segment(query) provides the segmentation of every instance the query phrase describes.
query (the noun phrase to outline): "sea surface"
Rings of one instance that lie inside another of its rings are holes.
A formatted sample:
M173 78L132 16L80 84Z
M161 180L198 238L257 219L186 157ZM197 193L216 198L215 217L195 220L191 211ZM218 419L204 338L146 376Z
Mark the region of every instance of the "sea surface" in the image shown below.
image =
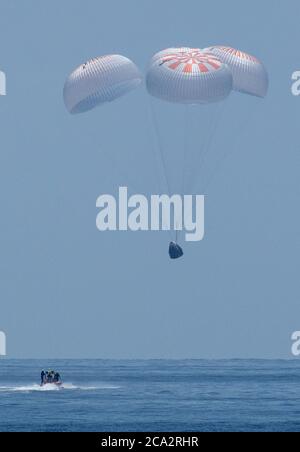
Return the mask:
M300 432L300 360L283 361L243 360L221 361L191 360L151 360L147 361L73 360L46 361L30 360L0 360L0 432L27 432L111 432L115 431L128 432L150 431L163 432L262 432ZM60 391L51 387L39 388L40 370L50 368L61 371L65 387Z

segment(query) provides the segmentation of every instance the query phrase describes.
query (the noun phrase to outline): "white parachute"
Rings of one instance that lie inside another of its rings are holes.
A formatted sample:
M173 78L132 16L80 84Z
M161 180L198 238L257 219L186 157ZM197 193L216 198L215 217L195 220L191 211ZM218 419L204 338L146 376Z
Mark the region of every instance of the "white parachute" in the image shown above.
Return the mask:
M64 100L67 110L72 114L83 113L107 102L110 102L124 95L138 86L142 80L142 76L136 65L129 59L121 55L108 55L95 58L80 66L67 78L64 88Z

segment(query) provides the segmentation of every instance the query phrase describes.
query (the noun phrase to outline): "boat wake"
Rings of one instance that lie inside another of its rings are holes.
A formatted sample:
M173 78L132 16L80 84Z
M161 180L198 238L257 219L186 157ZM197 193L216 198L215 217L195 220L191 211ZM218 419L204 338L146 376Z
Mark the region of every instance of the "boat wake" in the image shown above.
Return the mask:
M88 391L105 390L109 390L118 389L121 387L108 385L88 386L78 386L71 383L65 383L58 387L53 384L48 384L41 386L37 384L33 384L24 386L4 386L0 387L0 392L19 392L23 393L36 392L63 391L61 390L74 391Z

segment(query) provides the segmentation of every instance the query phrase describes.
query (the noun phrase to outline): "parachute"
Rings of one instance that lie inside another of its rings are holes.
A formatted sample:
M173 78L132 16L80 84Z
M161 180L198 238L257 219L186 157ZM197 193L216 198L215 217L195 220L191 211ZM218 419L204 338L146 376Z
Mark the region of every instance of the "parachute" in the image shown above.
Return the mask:
M257 97L263 98L267 95L268 87L268 74L263 64L255 57L235 49L223 46L213 46L205 49L182 47L177 48L171 47L155 54L151 59L146 77L146 84L148 92L152 97L168 102L180 104L202 106L205 119L199 122L201 126L201 136L207 134L207 139L203 139L203 145L198 147L198 152L201 157L201 164L194 165L199 173L209 153L209 149L218 124L217 117L221 111L216 110L216 119L207 118L213 109L208 109L208 104L222 104L229 96L233 90ZM163 168L166 173L167 165L163 152L163 142L159 129L160 121L156 121L155 125ZM177 259L183 255L183 251L177 243L177 234L176 240L171 242L169 248L170 259ZM187 119L174 127L181 129L188 129L190 120ZM191 132L185 130L184 134L191 137ZM183 178L186 170L182 168ZM168 176L164 174L168 185ZM185 154L188 149L183 149Z
M141 73L135 64L129 59L121 55L108 55L95 58L80 66L67 78L64 88L64 100L67 110L72 114L84 113L107 102L110 102L124 95L135 88L141 83L142 79Z
M167 55L177 53L181 53L193 50L188 47L179 47L181 48L171 47L173 48L168 48L158 52L151 58L150 65L148 66L150 66L158 60L160 60Z
M197 130L197 140L192 146L201 156L201 162L193 165L197 170L197 178L209 151L218 123L217 118L209 118L213 105L223 105L233 90L257 97L264 98L267 94L269 81L267 72L263 64L255 57L235 49L223 46L213 46L202 50L198 48L180 47L171 47L158 52L151 58L146 75L146 86L151 98L162 100L168 108L168 115L175 110L174 104L178 105L180 110L183 104L186 117L185 121L181 120L180 124L176 124L169 120L167 125L172 125L167 141L162 139L159 128L165 129L156 118L152 110L153 125L156 130L158 146L162 165L170 195L170 186L166 172L167 166L163 150L164 143L173 151L172 143L181 145L177 133L183 131L184 139L182 174L183 192L185 185L185 161L192 133L188 129L192 125L187 113L187 107L195 113L202 111L204 120L197 119L197 127L201 125L201 133ZM121 55L106 55L91 60L75 69L67 79L65 83L63 96L66 108L72 114L84 113L106 103L111 102L133 90L141 84L143 78L137 66L129 59ZM178 221L176 228L176 241L172 240L169 246L169 255L171 259L177 259L183 256L183 251L177 242ZM216 109L217 114L221 113Z
M212 54L207 54L198 49L190 49L178 48L160 52L153 57L147 75L147 88L149 93L153 96L166 101L175 102L185 104L204 104L223 100L232 92L233 81L230 69Z
M267 95L269 81L268 80L268 74L263 64L255 57L239 50L230 47L220 46L213 46L204 50L206 52L216 57L230 68L233 76L233 89L240 92L251 95L263 98Z
M207 53L197 48L179 47L181 48L171 48L158 52L152 58L147 73L146 80L146 84L148 92L151 96L167 102L180 104L188 106L204 106L208 104L216 104L222 102L230 95L233 85L233 79L231 71L228 66L211 53ZM183 251L177 242L177 233L176 240L172 240L169 246L169 255L171 259L177 259L183 256ZM164 171L166 173L167 167L163 150L163 145L159 142L159 148ZM179 129L186 129L187 121L182 121L183 127L179 125ZM167 173L164 175L170 192L170 186ZM157 129L158 141L160 140L158 124L155 124ZM183 177L178 179L184 179L185 167L182 168ZM183 130L184 135L188 135L187 130Z

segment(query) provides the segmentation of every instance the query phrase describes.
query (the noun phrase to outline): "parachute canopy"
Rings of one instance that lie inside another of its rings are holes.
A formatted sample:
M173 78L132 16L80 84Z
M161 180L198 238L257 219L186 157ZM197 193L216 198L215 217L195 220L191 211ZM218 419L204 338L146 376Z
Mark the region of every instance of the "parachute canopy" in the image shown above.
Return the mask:
M188 47L172 47L160 51L155 54L151 59L150 65L154 63L158 60L162 60L166 55L171 55L175 53L183 53L193 50L195 50Z
M268 88L268 74L264 66L256 57L230 47L220 46L214 46L204 50L217 58L229 67L232 72L233 78L233 89L240 92L255 96L264 98L267 94Z
M141 83L142 79L141 73L137 67L132 61L125 57L120 55L108 55L92 59L78 68L67 78L64 88L64 99L67 110L72 114L82 113L90 110L104 103L112 101L134 89Z
M212 53L208 54L199 49L179 48L160 52L153 57L147 73L147 88L149 93L153 96L162 99L166 101L187 104L203 104L221 101L227 97L231 92L233 83L232 76L230 69L216 57Z

